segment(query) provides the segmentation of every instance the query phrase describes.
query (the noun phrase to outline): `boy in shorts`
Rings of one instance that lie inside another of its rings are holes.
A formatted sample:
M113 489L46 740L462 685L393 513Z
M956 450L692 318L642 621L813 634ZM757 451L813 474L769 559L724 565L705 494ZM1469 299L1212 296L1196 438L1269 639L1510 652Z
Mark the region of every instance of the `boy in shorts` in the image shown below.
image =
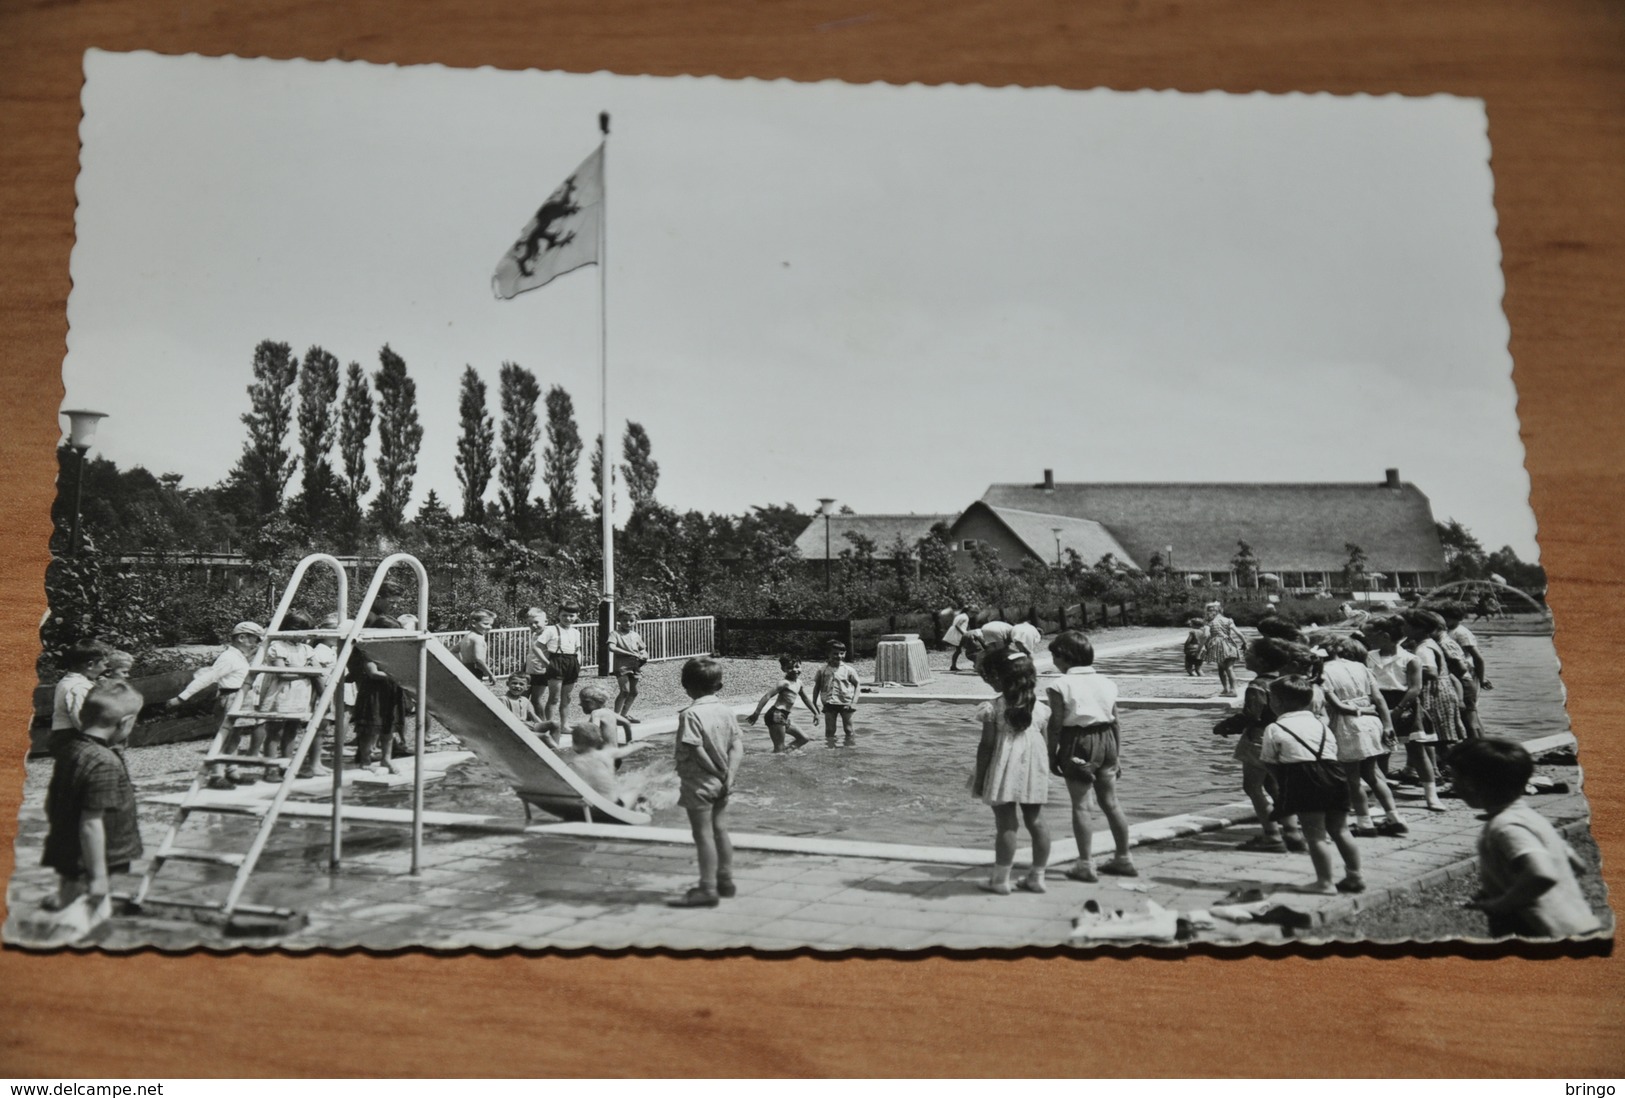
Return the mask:
M754 725L767 706L767 726L774 754L801 748L809 742L794 725L792 717L796 701L800 700L817 721L820 714L808 696L804 685L799 680L801 661L788 654L783 654L778 658L783 676L777 685L762 696L747 722ZM785 742L786 734L795 740L793 745L787 748Z
M637 698L641 671L648 658L647 648L641 636L632 627L635 620L629 611L623 610L617 613L616 626L609 638L608 644L612 660L612 669L617 681L618 692L613 704L614 712L624 716L632 723L639 723L637 718L630 716L630 708Z
M1077 862L1065 875L1075 881L1092 882L1098 880L1091 858L1092 831L1087 799L1091 789L1112 833L1116 854L1099 872L1126 877L1139 876L1129 853L1129 824L1116 796L1115 783L1119 773L1119 728L1116 684L1093 668L1094 650L1086 634L1072 629L1057 636L1049 648L1059 677L1045 689L1051 715L1047 731L1052 773L1064 777L1072 806L1072 826L1078 849Z
M859 699L860 682L855 669L845 662L846 646L840 642L834 642L829 645L826 663L820 667L815 677L812 703L815 709L821 706L825 721L826 747L836 747L836 726L838 717L844 729L844 744L850 747L854 741L852 720Z
M81 728L58 734L53 751L56 761L46 797L47 834L41 863L57 872L60 883L55 901L45 905L52 910L61 910L86 895L93 924L105 920L109 912L110 875L129 871L129 863L143 855L135 796L124 759L114 748L126 741L144 702L142 696L125 682L94 687L84 699L79 713Z
M578 680L581 664L580 657L582 642L581 632L575 625L580 608L571 604L560 607L558 624L543 627L537 642L547 661L545 673L546 699L543 709L544 720L556 722L558 727L563 728L568 725L568 709L571 689Z
M668 903L675 907L716 907L720 897L731 897L738 893L731 874L732 847L725 823L725 813L744 752L743 737L732 710L716 697L723 685L721 666L709 656L687 660L681 672L681 685L693 702L679 712L674 758L680 783L679 805L687 811L694 839L700 876L699 884Z

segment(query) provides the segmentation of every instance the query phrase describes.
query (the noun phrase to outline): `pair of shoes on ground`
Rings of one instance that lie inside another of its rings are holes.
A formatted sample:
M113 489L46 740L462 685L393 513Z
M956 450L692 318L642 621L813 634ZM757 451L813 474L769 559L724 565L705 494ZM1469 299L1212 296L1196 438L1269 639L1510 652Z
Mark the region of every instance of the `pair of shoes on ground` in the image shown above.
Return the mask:
M717 907L721 898L732 898L737 895L737 886L731 876L719 873L715 889L708 888L702 883L691 888L681 897L668 901L668 906L680 908Z

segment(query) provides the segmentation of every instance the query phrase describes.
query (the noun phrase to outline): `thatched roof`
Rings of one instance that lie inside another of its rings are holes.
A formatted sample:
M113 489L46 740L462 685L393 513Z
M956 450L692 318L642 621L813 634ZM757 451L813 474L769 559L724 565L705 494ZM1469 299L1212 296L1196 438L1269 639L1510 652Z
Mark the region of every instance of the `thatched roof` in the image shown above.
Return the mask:
M1176 571L1229 571L1240 539L1249 542L1263 571L1339 571L1348 560L1347 543L1360 545L1372 570L1440 572L1445 564L1428 498L1412 484L1399 482L1392 486L1386 483L1056 483L1052 489L1026 484L991 485L981 501L995 508L1091 520L1103 525L1138 566L1146 567L1152 554L1171 544Z
M1012 508L990 506L978 500L959 517L964 520L980 508L992 513L1038 560L1048 563L1056 562L1057 528L1061 551L1074 550L1085 564L1092 565L1109 553L1130 566L1138 566L1125 548L1101 523L1092 520Z
M891 546L900 534L910 546L927 536L935 523L952 524L958 514L912 514L834 514L829 517L829 553L834 559L853 547L844 535L849 532L869 538L875 542L877 559L889 559ZM823 516L815 516L797 539L794 545L803 559L822 561L825 557L825 521Z

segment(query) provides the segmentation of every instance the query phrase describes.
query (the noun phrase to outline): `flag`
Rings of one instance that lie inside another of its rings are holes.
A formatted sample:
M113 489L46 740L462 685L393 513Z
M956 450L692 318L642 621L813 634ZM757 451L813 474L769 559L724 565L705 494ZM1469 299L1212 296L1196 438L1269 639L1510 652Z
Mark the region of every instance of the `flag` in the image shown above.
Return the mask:
M599 147L547 198L500 261L491 281L496 297L508 300L525 291L542 286L559 276L583 266L599 262L599 232L603 208L603 146Z

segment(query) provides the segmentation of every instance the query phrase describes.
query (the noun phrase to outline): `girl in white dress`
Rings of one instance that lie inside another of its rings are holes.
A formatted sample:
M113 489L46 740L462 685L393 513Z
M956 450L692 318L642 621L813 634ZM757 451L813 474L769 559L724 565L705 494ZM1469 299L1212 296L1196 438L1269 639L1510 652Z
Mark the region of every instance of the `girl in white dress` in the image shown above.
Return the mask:
M1032 839L1032 869L1017 886L1030 892L1046 892L1045 877L1051 841L1040 812L1049 795L1050 773L1045 731L1049 717L1048 704L1037 696L1035 667L1030 657L1017 649L1001 648L986 652L981 666L984 679L1001 694L978 710L983 730L969 791L993 810L996 828L995 861L990 880L978 886L996 894L1009 895L1020 823L1024 823Z

